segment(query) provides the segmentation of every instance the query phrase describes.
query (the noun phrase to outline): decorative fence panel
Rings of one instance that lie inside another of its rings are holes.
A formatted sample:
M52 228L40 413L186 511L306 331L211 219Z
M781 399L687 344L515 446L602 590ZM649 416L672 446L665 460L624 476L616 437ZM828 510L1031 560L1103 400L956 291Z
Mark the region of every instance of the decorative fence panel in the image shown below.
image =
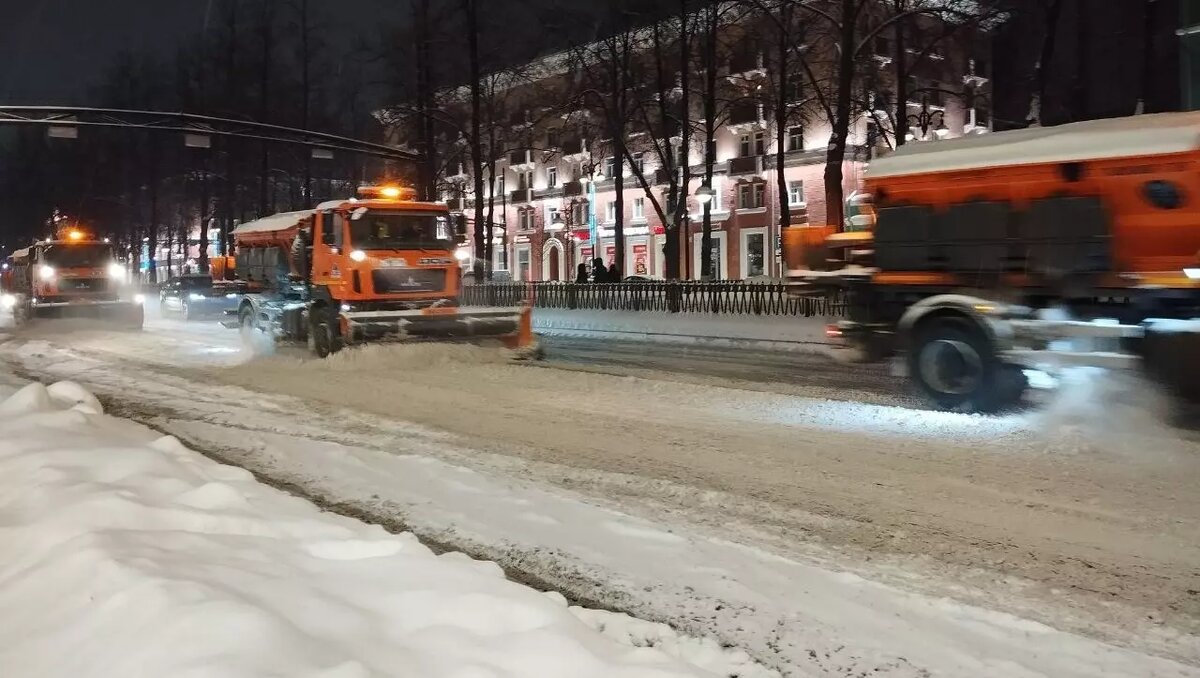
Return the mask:
M839 290L811 290L801 295L784 283L713 282L665 282L630 282L603 284L548 283L499 283L464 286L461 303L465 306L513 306L531 302L535 308L773 316L822 317L838 317L845 314L845 294Z

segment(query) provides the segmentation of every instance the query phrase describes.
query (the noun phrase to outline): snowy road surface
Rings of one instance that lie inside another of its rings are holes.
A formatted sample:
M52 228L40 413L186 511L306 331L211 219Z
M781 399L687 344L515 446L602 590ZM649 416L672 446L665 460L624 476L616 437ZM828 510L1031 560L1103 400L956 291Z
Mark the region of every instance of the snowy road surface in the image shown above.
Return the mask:
M1076 384L1039 412L997 418L939 414L907 408L889 377L878 375L858 392L842 392L841 366L811 363L796 385L765 377L734 381L729 363L679 376L627 355L623 364L582 366L580 357L537 367L510 364L494 352L463 347L374 347L318 362L287 355L256 359L250 368L234 334L212 326L159 321L139 335L98 332L14 337L0 346L0 355L29 377L79 380L118 411L177 435L191 445L349 513L406 525L430 542L464 548L581 601L613 607L742 647L767 665L796 676L1200 676L1200 496L1200 444L1159 424L1150 395L1133 385Z
M549 678L676 678L727 675L768 676L743 653L679 636L665 627L602 611L571 608L560 594L544 595L505 579L496 563L473 560L460 553L434 554L410 534L391 535L381 528L320 511L311 504L258 483L248 471L216 463L142 426L107 417L93 395L69 381L46 386L34 382L15 392L0 388L0 421L7 435L0 449L0 508L5 516L0 564L0 664L5 676L60 678L175 676L358 678L371 676Z

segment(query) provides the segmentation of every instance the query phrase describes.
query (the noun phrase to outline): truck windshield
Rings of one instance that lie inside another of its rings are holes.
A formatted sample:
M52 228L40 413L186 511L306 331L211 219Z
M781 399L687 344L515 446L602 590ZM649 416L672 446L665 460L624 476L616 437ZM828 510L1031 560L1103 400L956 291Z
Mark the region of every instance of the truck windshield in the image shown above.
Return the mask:
M62 244L60 245L50 245L44 248L42 256L44 263L62 268L103 267L116 260L111 245L105 244Z
M350 221L351 242L354 247L365 250L380 249L451 249L454 244L447 214L426 213L384 212L371 210Z

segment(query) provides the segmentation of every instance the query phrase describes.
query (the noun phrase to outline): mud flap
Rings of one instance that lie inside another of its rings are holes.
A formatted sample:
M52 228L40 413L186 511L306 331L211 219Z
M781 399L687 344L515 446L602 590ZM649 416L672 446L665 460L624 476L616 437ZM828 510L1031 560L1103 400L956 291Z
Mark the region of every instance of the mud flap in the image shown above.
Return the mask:
M1162 385L1176 397L1190 404L1200 404L1200 331L1190 331L1173 329L1164 331L1156 330L1152 324L1147 330L1142 341L1142 351L1143 359L1148 375Z

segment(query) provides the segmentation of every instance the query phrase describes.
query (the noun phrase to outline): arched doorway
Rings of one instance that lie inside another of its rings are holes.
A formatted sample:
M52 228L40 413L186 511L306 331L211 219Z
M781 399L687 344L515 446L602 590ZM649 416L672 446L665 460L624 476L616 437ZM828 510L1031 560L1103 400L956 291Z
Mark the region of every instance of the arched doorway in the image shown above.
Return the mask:
M560 281L564 280L564 271L563 267L564 255L562 244L559 240L553 238L547 240L543 248L542 271L542 277L543 281Z
M559 274L560 266L560 252L558 248L552 248L549 254L548 272L551 281L558 281L560 278Z

